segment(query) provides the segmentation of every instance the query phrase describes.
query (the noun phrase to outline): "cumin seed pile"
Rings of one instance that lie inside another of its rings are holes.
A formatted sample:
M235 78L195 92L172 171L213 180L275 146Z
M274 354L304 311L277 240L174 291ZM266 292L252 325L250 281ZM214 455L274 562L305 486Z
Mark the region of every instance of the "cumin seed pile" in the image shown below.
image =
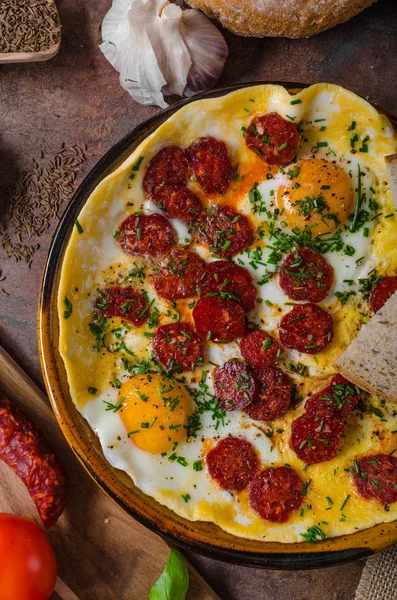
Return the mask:
M74 190L74 183L81 165L86 161L87 149L85 143L68 146L63 145L60 151L51 159L41 165L37 161L33 160L34 165L31 169L23 171L14 185L6 191L8 212L0 223L0 243L9 258L13 258L18 262L23 260L30 265L34 255L40 246L38 242L32 243L32 238L38 238L49 226L53 218L57 216L61 205L68 202L72 197ZM25 243L26 238L31 243Z
M35 52L45 50L59 41L61 30L57 10L52 0L0 0L0 53L21 52Z

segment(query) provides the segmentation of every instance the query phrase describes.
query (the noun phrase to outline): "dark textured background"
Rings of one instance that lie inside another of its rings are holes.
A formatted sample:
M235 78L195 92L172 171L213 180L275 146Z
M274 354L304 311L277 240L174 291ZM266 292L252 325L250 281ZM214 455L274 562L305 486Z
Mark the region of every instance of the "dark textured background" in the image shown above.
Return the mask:
M63 28L61 51L55 59L41 64L0 66L0 207L6 208L7 196L1 189L14 181L21 170L32 166L32 158L40 158L42 150L48 158L59 150L62 143L86 142L91 153L80 176L86 174L104 152L136 125L155 113L159 109L136 104L120 86L117 74L99 51L101 21L110 5L110 0L57 0ZM240 82L262 80L307 82L329 81L343 85L397 114L397 0L380 0L376 4L349 22L310 39L301 40L240 38L225 32L231 53L219 83L220 87ZM229 565L191 555L192 560L224 600L353 600L363 564L358 563L322 571L295 573L266 572ZM23 263L16 264L0 250L0 267L7 278L0 285L10 296L0 291L0 342L41 387L42 383L36 341L36 305L42 270L52 233L56 225L55 220L40 240L40 248L30 269Z

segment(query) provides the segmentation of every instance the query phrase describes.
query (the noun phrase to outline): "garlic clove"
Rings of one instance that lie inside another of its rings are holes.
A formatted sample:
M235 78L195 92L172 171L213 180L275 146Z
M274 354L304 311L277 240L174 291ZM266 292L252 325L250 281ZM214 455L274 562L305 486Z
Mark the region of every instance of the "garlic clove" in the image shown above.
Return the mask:
M187 76L192 64L191 56L182 36L180 28L180 23L182 15L182 11L179 6L166 2L160 0L161 5L156 18L148 24L147 29L152 46L157 58L160 69L167 83L162 90L165 95L169 95L176 94L181 96L187 84Z
M162 19L179 19L182 15L182 9L177 5L173 3L167 2L160 8L159 15Z
M165 101L161 90L167 83L160 69L149 38L145 30L137 28L135 32L136 48L136 52L130 54L123 57L120 79L122 85L136 101L145 104L153 104L165 109L168 105Z
M183 11L181 23L181 31L183 38L192 58L192 65L188 74L187 81L187 88L184 92L184 96L188 96L211 89L215 84L221 75L228 56L228 46L222 34L216 27L202 12L192 9Z
M130 26L126 17L131 3L130 0L116 0L106 15L102 23L101 31L103 43L99 47L109 61L116 70L120 71L121 59L121 48L123 41L129 36Z
M99 46L106 58L120 74L120 84L136 101L145 104L154 104L164 108L168 106L163 97L161 90L167 83L159 67L156 56L146 30L146 18L143 1L137 0L133 3L136 12L131 14L132 0L113 0L112 6L105 17L102 26L102 35L103 43Z

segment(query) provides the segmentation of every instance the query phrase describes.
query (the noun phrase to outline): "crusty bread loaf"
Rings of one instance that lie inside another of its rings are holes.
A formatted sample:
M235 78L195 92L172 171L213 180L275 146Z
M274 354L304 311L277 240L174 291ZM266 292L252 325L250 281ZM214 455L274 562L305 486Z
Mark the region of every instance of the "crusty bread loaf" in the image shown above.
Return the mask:
M397 332L397 291L372 318L367 324L362 327L356 339L352 342L344 353L335 361L334 365L346 378L363 389L381 398L397 403L397 352L396 348Z
M191 6L202 10L211 18L218 19L224 27L239 35L261 37L267 36L297 38L308 37L348 20L376 1L377 0L187 0Z
M394 204L397 210L397 154L385 155L385 159L389 180L390 189L394 200Z

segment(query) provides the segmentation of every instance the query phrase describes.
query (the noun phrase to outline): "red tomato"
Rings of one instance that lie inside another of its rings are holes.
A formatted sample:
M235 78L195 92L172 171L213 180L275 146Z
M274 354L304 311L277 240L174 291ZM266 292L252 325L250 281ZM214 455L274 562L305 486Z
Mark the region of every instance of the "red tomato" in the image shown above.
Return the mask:
M45 534L39 526L33 521L10 514L1 513L0 521L0 600L48 600L54 589L57 575L56 561L54 552Z

